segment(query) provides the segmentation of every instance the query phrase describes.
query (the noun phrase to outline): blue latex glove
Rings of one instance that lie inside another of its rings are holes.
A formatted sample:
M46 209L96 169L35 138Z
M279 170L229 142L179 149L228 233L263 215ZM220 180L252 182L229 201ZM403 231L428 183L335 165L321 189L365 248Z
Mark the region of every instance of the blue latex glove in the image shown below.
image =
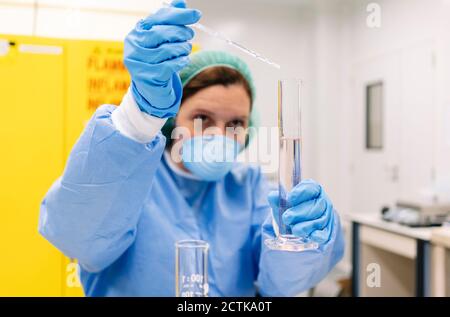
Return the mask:
M174 0L171 7L162 8L154 14L138 22L136 26L125 38L124 49L124 63L130 73L132 81L131 87L133 95L140 109L147 113L160 118L166 118L175 116L179 109L182 93L182 86L178 72L189 63L189 55L193 47L189 41L194 37L194 31L188 25L196 23L201 18L201 11L187 8L184 0Z
M323 244L329 241L333 230L334 218L334 209L332 203L319 184L312 180L304 180L292 189L288 196L288 204L290 207L283 213L282 218L283 223L291 228L293 235L300 237L306 237L321 244ZM278 191L273 191L269 193L268 199L271 206L274 218L278 222L278 216L279 200Z

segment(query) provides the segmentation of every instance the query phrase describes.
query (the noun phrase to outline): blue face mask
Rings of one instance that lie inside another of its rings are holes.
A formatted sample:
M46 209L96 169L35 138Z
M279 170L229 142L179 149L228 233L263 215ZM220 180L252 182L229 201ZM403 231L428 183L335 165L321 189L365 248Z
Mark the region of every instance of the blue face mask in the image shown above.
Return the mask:
M232 168L238 154L239 154L241 147L239 143L232 139L221 135L207 135L190 138L183 142L182 149L182 155L183 165L194 175L205 181L217 181L223 178Z

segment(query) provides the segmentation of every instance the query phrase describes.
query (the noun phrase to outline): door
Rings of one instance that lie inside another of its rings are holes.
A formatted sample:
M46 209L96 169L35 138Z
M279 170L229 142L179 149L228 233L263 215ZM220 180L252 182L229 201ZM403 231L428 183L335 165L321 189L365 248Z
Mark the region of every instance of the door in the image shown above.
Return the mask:
M354 69L354 77L355 81L353 109L355 114L352 132L352 154L354 172L352 180L352 211L357 212L379 212L383 206L393 206L398 200L417 201L431 201L434 178L436 135L434 120L435 116L435 71L432 41L427 41L358 64ZM367 148L367 116L367 87L374 83L382 83L381 147Z
M352 184L352 199L351 206L353 212L379 212L383 206L391 205L397 200L398 190L399 157L401 110L401 72L400 55L396 53L380 55L376 58L363 61L355 66L353 75L354 83L352 108L353 106L353 129L351 129L352 141L352 165L353 169ZM370 96L371 87L378 87L378 96L372 103L380 101L379 109L375 111L371 110L368 100ZM378 136L369 135L376 132L370 130L371 114L378 118Z

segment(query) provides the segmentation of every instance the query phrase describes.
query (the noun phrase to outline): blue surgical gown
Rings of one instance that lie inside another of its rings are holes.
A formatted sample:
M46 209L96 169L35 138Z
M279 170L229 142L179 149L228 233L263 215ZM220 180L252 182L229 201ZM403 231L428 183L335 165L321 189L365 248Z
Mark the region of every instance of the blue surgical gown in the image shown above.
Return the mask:
M80 277L86 296L175 296L175 242L184 239L201 239L210 243L209 262L209 296L253 296L258 293L264 296L293 296L312 287L321 280L342 257L344 245L341 229L337 215L331 239L318 249L298 253L268 250L263 240L274 236L269 206L267 201L268 185L258 168L238 164L223 180L216 182L206 182L180 176L171 169L163 155L166 139L159 132L150 143L142 144L124 136L116 129L110 116L116 106L104 105L97 110L72 150L63 174L50 188L41 205L39 225L39 232L68 257L77 259L80 264Z

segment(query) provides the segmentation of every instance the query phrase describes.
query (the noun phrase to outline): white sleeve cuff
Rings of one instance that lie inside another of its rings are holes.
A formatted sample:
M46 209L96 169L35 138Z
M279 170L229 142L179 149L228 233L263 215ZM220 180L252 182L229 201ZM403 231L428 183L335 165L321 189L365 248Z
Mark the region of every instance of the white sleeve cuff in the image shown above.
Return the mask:
M129 89L122 100L121 105L114 110L111 116L114 126L118 129L120 133L140 143L149 143L161 129L165 123L167 119L155 117L145 113L140 110L132 95L131 89Z

